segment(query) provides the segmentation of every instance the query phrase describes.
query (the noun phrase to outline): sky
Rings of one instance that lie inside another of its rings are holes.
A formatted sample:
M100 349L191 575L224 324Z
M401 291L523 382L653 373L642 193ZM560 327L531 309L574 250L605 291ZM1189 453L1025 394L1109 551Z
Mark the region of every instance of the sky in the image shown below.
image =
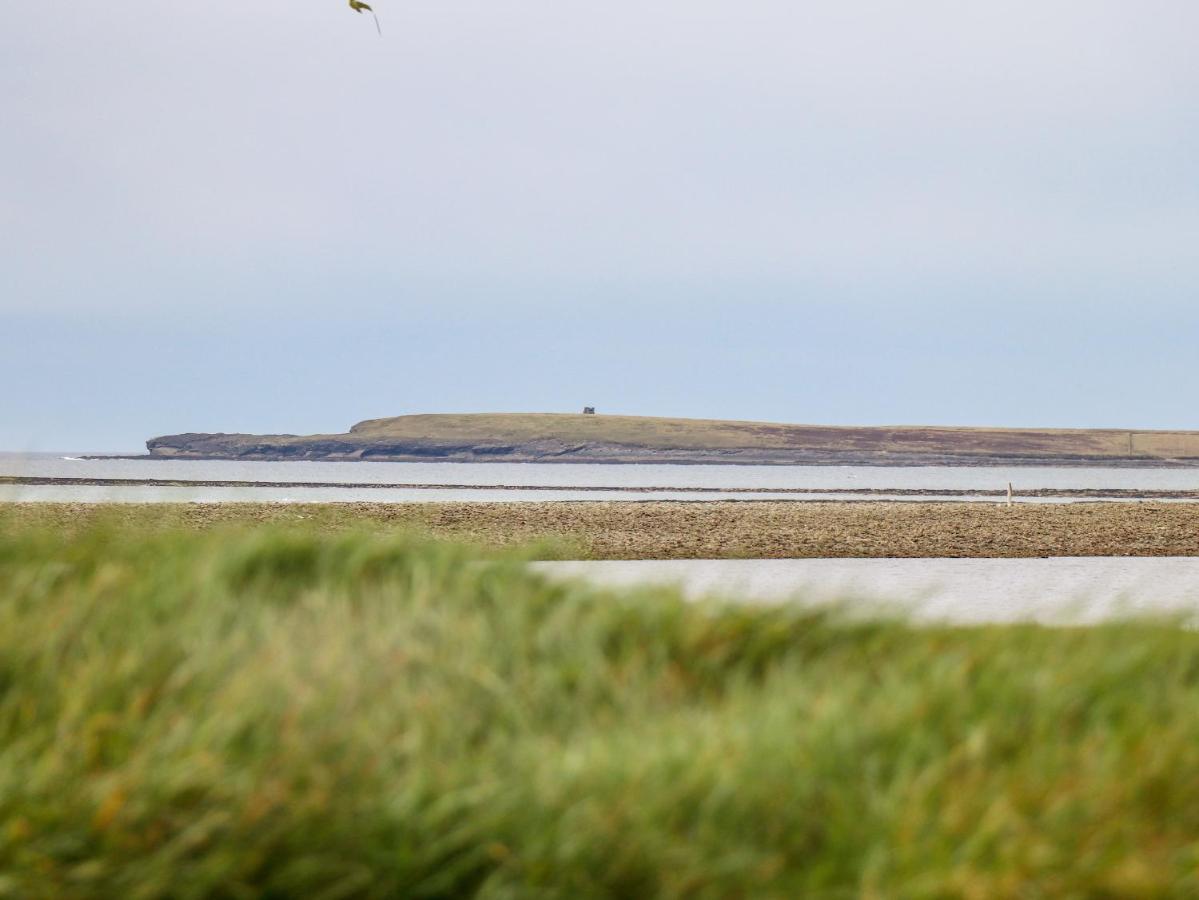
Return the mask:
M1058 0L1047 2L716 0L584 3L543 0L376 0L384 35L340 0L207 0L203 3L32 4L1 0L0 114L0 451L137 450L148 436L187 431L329 433L366 418L415 412L580 411L837 424L925 424L1199 428L1199 5L1190 0Z

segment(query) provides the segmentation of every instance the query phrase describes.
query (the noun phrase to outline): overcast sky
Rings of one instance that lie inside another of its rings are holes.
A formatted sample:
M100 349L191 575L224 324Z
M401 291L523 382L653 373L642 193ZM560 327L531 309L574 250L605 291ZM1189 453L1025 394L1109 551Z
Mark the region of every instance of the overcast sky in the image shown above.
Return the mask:
M560 0L376 0L384 35L338 0L208 0L202 3L6 4L0 34L0 450L135 450L147 436L180 431L339 432L361 418L424 411L575 411L587 403L607 412L807 422L1199 427L1199 4L1191 0L1019 0L1005 3L754 0L565 3Z

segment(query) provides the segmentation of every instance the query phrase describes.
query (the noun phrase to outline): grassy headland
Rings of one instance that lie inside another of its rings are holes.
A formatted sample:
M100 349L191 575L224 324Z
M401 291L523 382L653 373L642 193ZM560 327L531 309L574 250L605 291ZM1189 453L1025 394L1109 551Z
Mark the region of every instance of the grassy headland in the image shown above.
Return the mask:
M933 628L851 621L809 609L691 606L666 589L613 593L541 580L509 557L485 559L454 544L276 527L181 533L163 529L50 531L6 521L0 539L0 897L403 897L1193 896L1199 888L1199 633L1164 622L1058 630L1037 627Z
M494 550L538 544L541 557L609 559L889 557L1183 556L1199 556L1199 503L1129 503L1017 504L1010 507L991 503L915 502L800 503L765 502L650 502L233 504L0 504L0 518L27 527L48 527L67 533L102 525L133 530L263 525L303 526L326 534L360 529L385 534L415 530L430 536L471 542Z
M1090 461L1153 462L1199 460L1199 432L912 427L837 427L651 417L548 414L442 414L402 416L361 422L345 434L309 435L180 434L151 439L146 445L154 456L181 458L422 460L743 463L878 463L901 464L1028 462L1084 463Z

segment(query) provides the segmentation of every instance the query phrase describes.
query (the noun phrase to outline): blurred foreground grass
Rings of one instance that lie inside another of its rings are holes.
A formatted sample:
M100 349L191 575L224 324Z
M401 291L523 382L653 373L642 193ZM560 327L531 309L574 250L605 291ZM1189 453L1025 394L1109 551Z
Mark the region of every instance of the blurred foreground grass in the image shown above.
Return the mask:
M486 558L460 546L400 535L325 534L277 526L189 533L95 527L66 534L0 522L0 896L27 897L798 897L1195 896L1199 891L1199 634L1162 622L1057 630L1034 627L918 628L801 610L687 604L665 589L616 594L545 582L511 556Z

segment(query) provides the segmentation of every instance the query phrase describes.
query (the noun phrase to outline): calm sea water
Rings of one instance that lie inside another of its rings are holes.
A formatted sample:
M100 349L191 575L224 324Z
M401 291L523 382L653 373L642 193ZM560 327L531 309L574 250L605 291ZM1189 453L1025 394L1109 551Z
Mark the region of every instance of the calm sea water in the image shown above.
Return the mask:
M655 585L677 585L691 598L712 597L731 598L739 602L796 602L815 605L842 604L851 612L903 613L920 621L944 621L968 624L1027 621L1055 624L1085 624L1113 618L1158 615L1182 616L1193 622L1199 614L1199 558L934 559L898 559L703 560L550 562L533 564L535 568L555 578L580 578L600 585L624 588Z
M0 454L0 475L55 478L138 479L345 484L351 487L280 487L0 485L0 500L104 502L211 502L234 501L317 502L381 501L388 502L586 500L845 499L822 492L837 489L965 491L1003 490L1010 481L1018 491L1044 488L1106 490L1199 490L1199 469L1041 468L609 465L575 464L184 461L175 460L83 459L61 455ZM581 490L515 490L532 486ZM944 498L960 500L981 498L969 495ZM806 493L772 494L771 489ZM397 487L353 487L366 484ZM745 493L750 488L766 493ZM888 499L877 495L863 499Z

